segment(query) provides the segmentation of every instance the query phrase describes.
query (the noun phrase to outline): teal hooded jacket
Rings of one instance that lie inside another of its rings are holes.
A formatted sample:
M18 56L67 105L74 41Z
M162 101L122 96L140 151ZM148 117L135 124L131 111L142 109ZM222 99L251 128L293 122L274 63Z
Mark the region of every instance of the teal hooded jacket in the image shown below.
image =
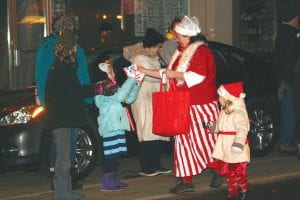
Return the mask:
M126 112L125 108L122 106L121 102L128 104L130 104L134 102L140 89L140 86L136 84L136 78L128 78L118 90L115 94L111 96L97 95L94 97L96 106L99 108L99 115L97 119L98 123L98 129L100 136L102 136L112 131L121 130L125 130L129 131L130 129L129 121Z
M55 57L54 52L55 46L57 42L57 36L53 33L49 36L44 38L38 48L35 57L35 77L37 90L37 94L41 105L45 105L45 92L48 74L52 64L53 64ZM78 44L77 47L77 62L78 66L77 71L76 73L81 85L87 85L91 84L89 75L88 71L88 67L84 51ZM92 102L92 98L87 98L89 99L85 99L85 103L87 103L91 104Z

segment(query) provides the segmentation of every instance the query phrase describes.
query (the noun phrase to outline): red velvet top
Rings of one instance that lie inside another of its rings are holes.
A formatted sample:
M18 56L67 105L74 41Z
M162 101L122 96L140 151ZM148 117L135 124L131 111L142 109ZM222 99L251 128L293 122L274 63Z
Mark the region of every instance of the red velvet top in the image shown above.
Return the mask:
M177 87L179 91L180 90L189 90L191 94L191 105L200 105L210 103L217 100L216 77L216 70L214 57L210 49L205 45L200 45L195 51L191 58L187 71L191 71L206 77L201 83L196 85L189 88L187 87L186 83ZM172 65L172 69L175 70L178 64L181 57L181 53L176 59ZM178 50L182 52L184 50L179 47Z

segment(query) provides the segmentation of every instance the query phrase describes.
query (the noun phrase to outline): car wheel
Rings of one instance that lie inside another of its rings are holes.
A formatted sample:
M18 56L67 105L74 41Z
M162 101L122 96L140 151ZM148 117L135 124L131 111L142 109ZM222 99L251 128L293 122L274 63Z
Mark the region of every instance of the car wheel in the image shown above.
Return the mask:
M274 120L271 112L266 105L256 103L256 104L248 106L248 113L250 121L250 130L248 136L250 143L250 147L252 155L257 157L259 156L263 156L269 153L273 147L275 142L276 136L276 132Z
M85 127L79 128L77 141L76 158L76 166L75 177L77 180L81 180L90 174L91 172L95 167L97 163L99 152L99 140L97 136L88 125Z
M79 128L78 129L77 145L76 154L76 163L75 176L76 180L81 180L88 176L94 168L96 166L99 154L99 140L96 134L95 134L90 126L87 126ZM40 171L47 177L51 177L51 174L49 170L50 166L50 150L52 138L52 134L48 132L44 132L42 135L40 152L41 156Z

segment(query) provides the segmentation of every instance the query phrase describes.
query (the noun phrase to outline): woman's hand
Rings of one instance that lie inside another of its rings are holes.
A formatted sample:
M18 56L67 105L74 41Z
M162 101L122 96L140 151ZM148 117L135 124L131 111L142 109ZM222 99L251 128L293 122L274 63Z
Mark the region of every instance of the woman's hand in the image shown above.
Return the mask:
M155 69L148 69L142 66L138 65L136 65L136 67L137 71L138 71L148 76L154 77L157 78L161 78L159 70Z
M165 72L168 78L175 78L176 72L173 70L167 69L166 72Z
M136 71L135 76L136 80L138 84L142 83L143 79L145 75L145 74L139 71Z
M182 80L184 80L184 76L183 75L184 73L183 72L179 72L169 69L167 69L166 72L167 77L170 78L174 78Z

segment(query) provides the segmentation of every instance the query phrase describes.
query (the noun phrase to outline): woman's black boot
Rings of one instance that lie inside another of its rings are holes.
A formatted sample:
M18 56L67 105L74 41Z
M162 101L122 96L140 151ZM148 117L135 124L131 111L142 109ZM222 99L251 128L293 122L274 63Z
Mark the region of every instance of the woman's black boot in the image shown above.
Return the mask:
M73 190L77 190L82 189L83 185L81 183L77 182L75 175L75 169L76 171L75 167L71 167L70 170L71 180L72 184L72 188Z

